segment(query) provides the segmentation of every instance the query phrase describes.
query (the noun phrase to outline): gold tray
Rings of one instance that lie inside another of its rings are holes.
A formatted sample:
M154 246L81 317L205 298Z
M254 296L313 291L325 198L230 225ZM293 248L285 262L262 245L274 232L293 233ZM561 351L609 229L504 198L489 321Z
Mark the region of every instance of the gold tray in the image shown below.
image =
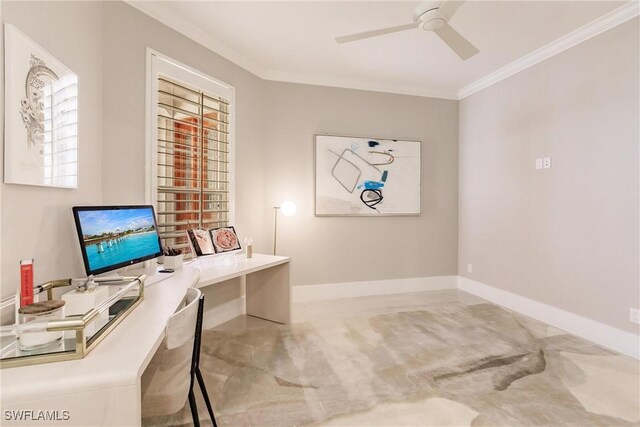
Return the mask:
M17 333L21 325L3 326L4 330L15 328L16 333L0 340L0 368L6 368L77 359L82 359L124 319L143 300L145 275L126 277L114 282L101 281L98 277L97 282L116 284L122 288L112 295L97 307L82 315L68 316L63 319L51 320L41 327L43 331L75 331L75 338L65 338L66 333L61 340L49 346L29 351L20 350L17 337ZM48 282L42 285L42 291L47 290L47 299L53 300L53 288L72 286L73 278ZM86 335L86 327L98 319L105 310L109 310L109 321L91 336Z

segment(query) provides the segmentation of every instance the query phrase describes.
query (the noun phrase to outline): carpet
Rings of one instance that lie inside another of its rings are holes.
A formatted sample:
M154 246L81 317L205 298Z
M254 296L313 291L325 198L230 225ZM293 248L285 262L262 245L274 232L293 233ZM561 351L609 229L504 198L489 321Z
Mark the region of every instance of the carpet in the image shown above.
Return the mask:
M203 331L201 366L219 426L378 425L474 425L481 426L551 425L637 426L640 419L637 361L612 353L593 344L489 303L471 305L452 304L432 309L300 324L264 326L235 332ZM191 425L191 414L188 405L174 415L143 420L143 425ZM200 419L207 426L207 410L199 396Z

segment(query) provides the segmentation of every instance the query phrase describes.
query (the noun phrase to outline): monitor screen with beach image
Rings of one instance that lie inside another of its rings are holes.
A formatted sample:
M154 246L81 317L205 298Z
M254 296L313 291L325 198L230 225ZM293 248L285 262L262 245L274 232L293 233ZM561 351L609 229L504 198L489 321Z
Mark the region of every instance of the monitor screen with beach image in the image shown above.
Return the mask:
M161 245L154 213L153 206L104 206L74 207L73 212L87 275L98 274L155 258L161 255Z

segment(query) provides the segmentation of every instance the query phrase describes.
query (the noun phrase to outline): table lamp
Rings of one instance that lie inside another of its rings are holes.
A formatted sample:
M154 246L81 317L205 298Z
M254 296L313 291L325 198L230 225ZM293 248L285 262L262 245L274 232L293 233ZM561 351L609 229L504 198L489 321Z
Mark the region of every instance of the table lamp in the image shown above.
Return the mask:
M277 239L277 228L278 210L285 216L291 216L295 214L297 209L295 203L292 201L284 201L281 205L274 207L274 226L273 249L273 255L276 255Z

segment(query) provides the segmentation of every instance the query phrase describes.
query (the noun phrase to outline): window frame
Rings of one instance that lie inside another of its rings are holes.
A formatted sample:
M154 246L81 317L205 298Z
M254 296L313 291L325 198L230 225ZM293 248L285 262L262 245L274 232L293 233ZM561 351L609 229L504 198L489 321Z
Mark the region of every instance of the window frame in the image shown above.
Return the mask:
M229 208L228 217L229 226L235 224L235 88L221 81L192 68L154 50L147 47L146 52L146 97L145 110L146 114L145 145L145 197L146 203L153 205L157 215L158 210L157 195L158 180L157 175L157 167L158 134L157 130L158 96L158 76L162 74L168 77L199 88L204 92L220 96L229 100L228 171L228 204Z

